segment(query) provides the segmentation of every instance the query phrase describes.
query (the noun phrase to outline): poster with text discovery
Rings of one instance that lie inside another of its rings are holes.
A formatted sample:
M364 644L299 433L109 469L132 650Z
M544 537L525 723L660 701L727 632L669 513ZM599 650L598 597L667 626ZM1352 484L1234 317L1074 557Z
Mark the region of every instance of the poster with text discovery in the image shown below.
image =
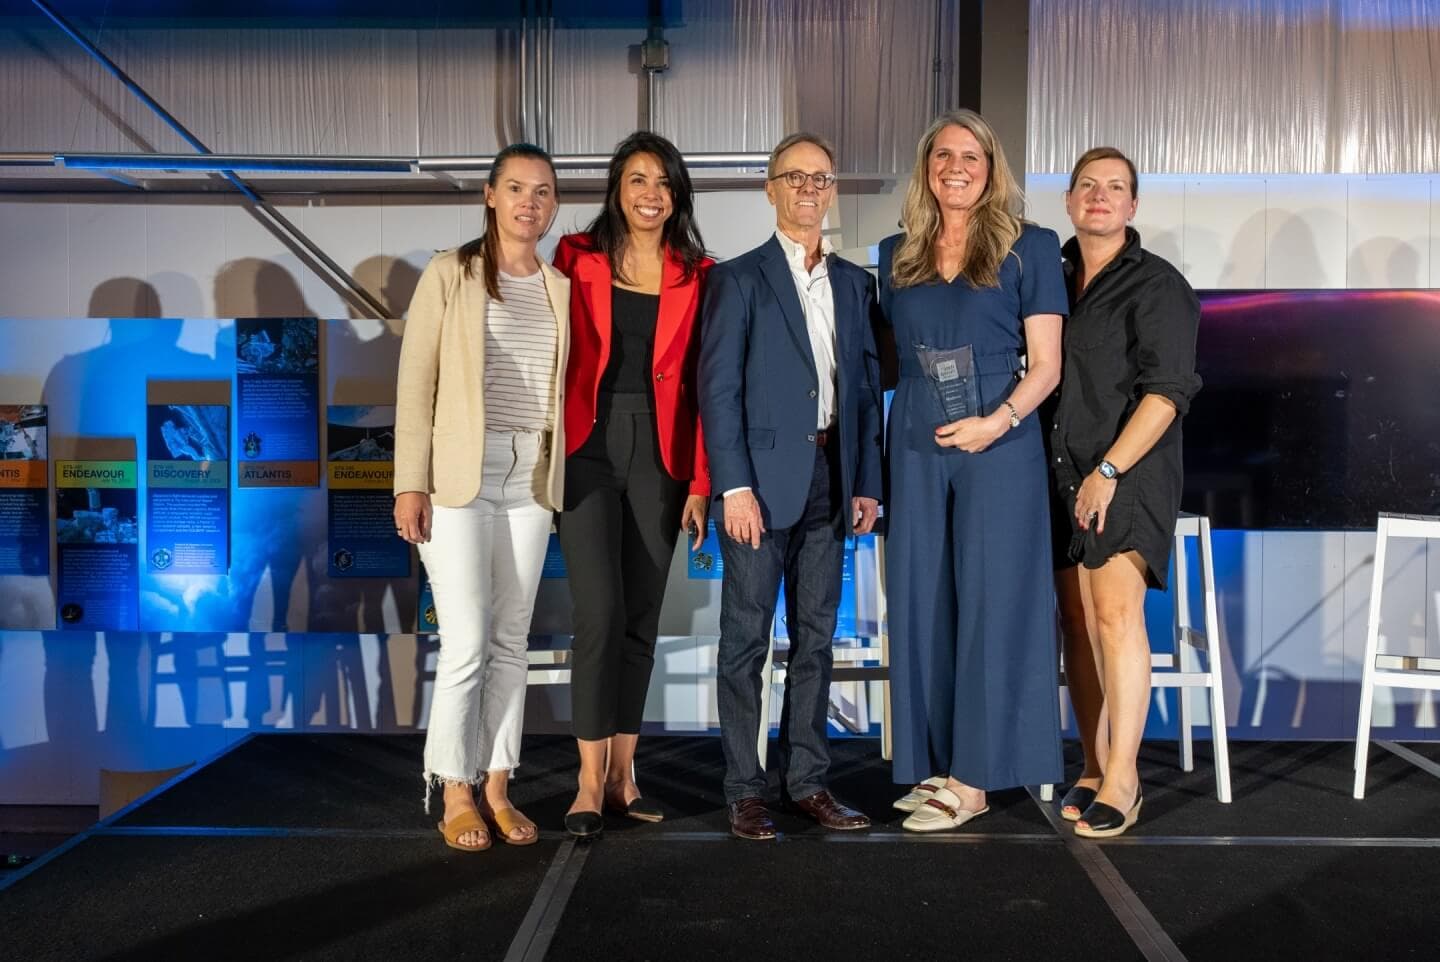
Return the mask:
M65 460L56 462L56 531L58 570L58 611L61 628L138 630L138 543L136 461L132 460Z
M319 322L314 318L260 318L236 320L237 445L239 450L238 484L242 487L311 487L319 485Z
M205 404L150 404L147 413L147 478L146 547L149 570L178 574L225 574L229 567L230 500L229 495L229 406Z

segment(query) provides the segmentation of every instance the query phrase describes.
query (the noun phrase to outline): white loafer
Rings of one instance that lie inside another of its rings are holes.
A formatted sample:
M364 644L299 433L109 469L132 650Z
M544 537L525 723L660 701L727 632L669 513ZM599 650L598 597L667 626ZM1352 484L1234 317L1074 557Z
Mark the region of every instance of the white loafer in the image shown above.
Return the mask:
M977 811L971 811L961 808L959 797L946 788L939 788L902 822L902 829L915 832L934 832L952 830L989 811L988 805Z
M909 792L893 803L893 808L906 813L912 813L927 799L931 797L937 789L943 788L947 780L946 776L931 776L915 786Z

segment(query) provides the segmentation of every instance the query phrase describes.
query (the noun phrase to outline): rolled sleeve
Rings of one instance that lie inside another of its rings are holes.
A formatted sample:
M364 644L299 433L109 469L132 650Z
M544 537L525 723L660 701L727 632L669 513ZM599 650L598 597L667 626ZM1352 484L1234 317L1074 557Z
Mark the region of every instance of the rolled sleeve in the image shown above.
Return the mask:
M1157 395L1168 399L1174 404L1179 415L1184 417L1202 382L1195 370L1200 308L1199 300L1182 276L1172 274L1159 280L1148 296L1137 307L1134 319L1137 373L1133 392L1136 399L1149 395Z

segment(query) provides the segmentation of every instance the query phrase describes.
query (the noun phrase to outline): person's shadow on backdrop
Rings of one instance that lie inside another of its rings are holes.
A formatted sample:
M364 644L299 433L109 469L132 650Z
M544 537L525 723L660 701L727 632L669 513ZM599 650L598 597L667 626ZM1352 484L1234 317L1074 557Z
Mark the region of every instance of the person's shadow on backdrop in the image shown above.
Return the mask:
M183 319L159 317L164 311L154 285L136 278L114 278L97 285L90 298L86 316L106 320L106 336L99 346L65 355L46 376L41 399L47 405L51 438L137 438L136 457L141 458L147 381L154 379L212 379L226 376L224 361L180 347ZM45 665L43 696L49 744L72 757L88 758L98 750L106 764L133 764L131 733L155 719L154 650L157 639L139 632L104 631L103 659L99 633L92 631L42 631ZM199 637L177 648L173 677L180 682L187 717L194 718L194 653L207 642ZM102 665L105 690L97 696L94 674ZM96 703L104 705L103 718Z
M320 490L308 488L238 488L232 488L232 549L227 591L213 599L223 610L205 614L202 623L225 623L235 631L247 633L245 716L250 728L270 727L282 721L288 704L297 715L290 720L297 728L305 720L298 715L303 697L303 670L296 657L306 647L303 635L269 639L269 634L304 631L306 623L291 623L291 611L304 609L304 598L294 597L296 589L309 590L302 561L324 537L324 512ZM225 263L214 277L215 316L228 319L314 316L295 278L284 266L258 258L241 258ZM216 332L215 352L233 378L236 346L236 325L224 323Z
M339 706L353 707L351 725L392 730L397 724L392 674L388 654L389 630L406 631L415 621L418 599L413 578L328 578L327 547L310 558L316 587L311 606L311 623L314 630L348 633L306 648L306 718L336 725L340 720ZM409 304L421 272L407 261L378 256L361 261L352 274L365 289L376 294L393 319L379 320L379 331L366 339L357 327L372 328L376 320L350 306L348 319L330 323L326 354L333 403L362 405L393 398L403 327L398 317ZM363 640L348 634L357 631L375 635L374 667L378 685L374 705L369 702Z

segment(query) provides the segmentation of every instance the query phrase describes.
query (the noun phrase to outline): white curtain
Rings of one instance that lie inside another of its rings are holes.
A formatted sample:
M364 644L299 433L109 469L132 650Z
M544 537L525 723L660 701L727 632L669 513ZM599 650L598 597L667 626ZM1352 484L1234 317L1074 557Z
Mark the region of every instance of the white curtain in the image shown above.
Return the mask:
M1428 173L1440 169L1440 0L1031 0L1028 165L1036 173L1066 172L1084 149L1105 143L1126 150L1143 170L1160 173Z
M214 151L235 153L415 155L482 154L520 137L519 27L285 28L152 27L80 23L81 30ZM888 173L908 171L915 141L928 121L932 97L936 0L685 0L680 24L666 29L671 67L657 82L657 127L686 151L766 151L785 133L803 126L835 140L847 172ZM181 140L55 27L28 20L0 30L0 151L189 151ZM640 124L643 80L630 49L644 40L644 28L560 27L553 37L552 149L558 153L603 153Z

